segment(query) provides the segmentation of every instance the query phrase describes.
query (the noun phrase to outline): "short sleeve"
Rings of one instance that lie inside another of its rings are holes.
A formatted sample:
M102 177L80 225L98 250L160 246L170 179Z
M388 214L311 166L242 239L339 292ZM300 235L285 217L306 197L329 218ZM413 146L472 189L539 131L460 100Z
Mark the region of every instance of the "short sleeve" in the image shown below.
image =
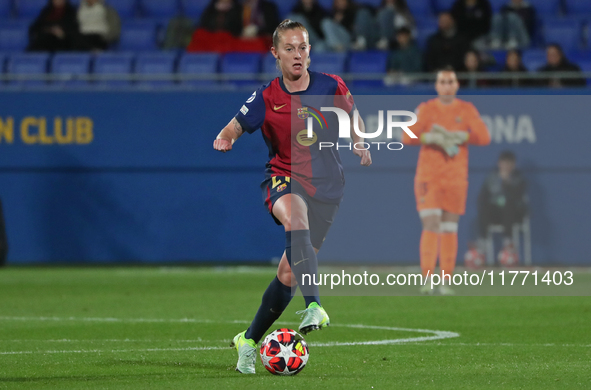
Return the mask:
M328 75L337 81L337 88L335 92L335 106L344 110L352 117L355 107L354 98L342 78L336 75Z
M263 96L263 92L266 88L266 85L258 89L248 98L235 117L245 131L252 134L264 124L266 108Z

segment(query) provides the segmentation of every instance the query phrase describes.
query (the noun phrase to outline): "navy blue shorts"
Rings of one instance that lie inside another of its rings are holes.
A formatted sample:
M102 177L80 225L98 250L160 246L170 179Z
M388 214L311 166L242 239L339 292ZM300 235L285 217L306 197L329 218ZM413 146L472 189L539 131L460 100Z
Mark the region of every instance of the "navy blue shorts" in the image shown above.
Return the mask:
M311 242L314 248L320 249L333 222L339 208L340 200L333 203L322 202L308 195L301 185L296 181L284 176L276 176L265 180L261 184L262 193L265 207L279 226L281 223L272 213L273 206L280 197L289 194L297 194L303 199L308 208L308 218L311 238Z

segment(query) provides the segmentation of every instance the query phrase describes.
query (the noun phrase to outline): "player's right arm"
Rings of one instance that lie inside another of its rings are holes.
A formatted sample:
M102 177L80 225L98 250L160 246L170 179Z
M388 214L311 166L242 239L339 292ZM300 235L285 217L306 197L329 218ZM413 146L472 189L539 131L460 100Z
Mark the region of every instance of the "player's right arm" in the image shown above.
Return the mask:
M234 117L222 130L218 135L214 141L213 145L214 149L222 152L226 152L232 149L232 146L237 139L245 132L239 122Z
M246 132L252 133L262 126L264 122L266 109L263 97L263 92L267 86L263 86L253 93L232 120L223 128L214 141L213 148L224 153L231 150L235 141Z
M427 128L428 117L427 112L427 108L426 103L422 103L416 108L415 112L417 116L417 122L409 129L419 138L411 138L406 132L402 132L402 137L401 142L405 145L422 145L423 134L427 133L430 129Z

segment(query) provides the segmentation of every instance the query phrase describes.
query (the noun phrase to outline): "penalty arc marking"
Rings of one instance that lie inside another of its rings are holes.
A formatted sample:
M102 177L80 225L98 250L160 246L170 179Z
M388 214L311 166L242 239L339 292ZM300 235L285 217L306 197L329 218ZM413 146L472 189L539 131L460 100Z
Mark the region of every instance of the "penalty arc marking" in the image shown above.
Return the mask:
M379 326L356 324L336 324L331 327L343 327L361 329L369 329L387 331L406 332L422 334L421 336L404 338L375 340L371 341L330 342L320 343L308 343L312 347L358 346L369 345L387 345L422 342L446 339L460 337L459 333L446 331ZM54 322L85 322L108 323L201 323L248 324L248 321L219 321L200 319L189 319L191 318L175 319L126 318L98 317L18 317L0 316L0 321L31 321ZM51 354L58 353L87 353L110 352L150 352L173 351L193 351L225 349L228 347L191 347L189 348L160 348L138 349L128 349L105 351L95 349L70 351L66 350L44 351L10 351L4 352L0 351L0 355L43 353ZM275 324L282 325L298 325L297 323L280 321Z

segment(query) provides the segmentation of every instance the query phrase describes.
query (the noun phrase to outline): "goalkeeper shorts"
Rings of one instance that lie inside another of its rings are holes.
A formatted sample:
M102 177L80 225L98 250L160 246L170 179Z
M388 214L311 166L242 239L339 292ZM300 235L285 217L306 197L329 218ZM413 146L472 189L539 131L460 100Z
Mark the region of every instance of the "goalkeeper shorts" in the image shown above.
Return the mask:
M434 180L426 181L415 180L415 194L418 211L429 209L438 209L460 215L464 215L467 196L468 182L452 183L443 183Z

